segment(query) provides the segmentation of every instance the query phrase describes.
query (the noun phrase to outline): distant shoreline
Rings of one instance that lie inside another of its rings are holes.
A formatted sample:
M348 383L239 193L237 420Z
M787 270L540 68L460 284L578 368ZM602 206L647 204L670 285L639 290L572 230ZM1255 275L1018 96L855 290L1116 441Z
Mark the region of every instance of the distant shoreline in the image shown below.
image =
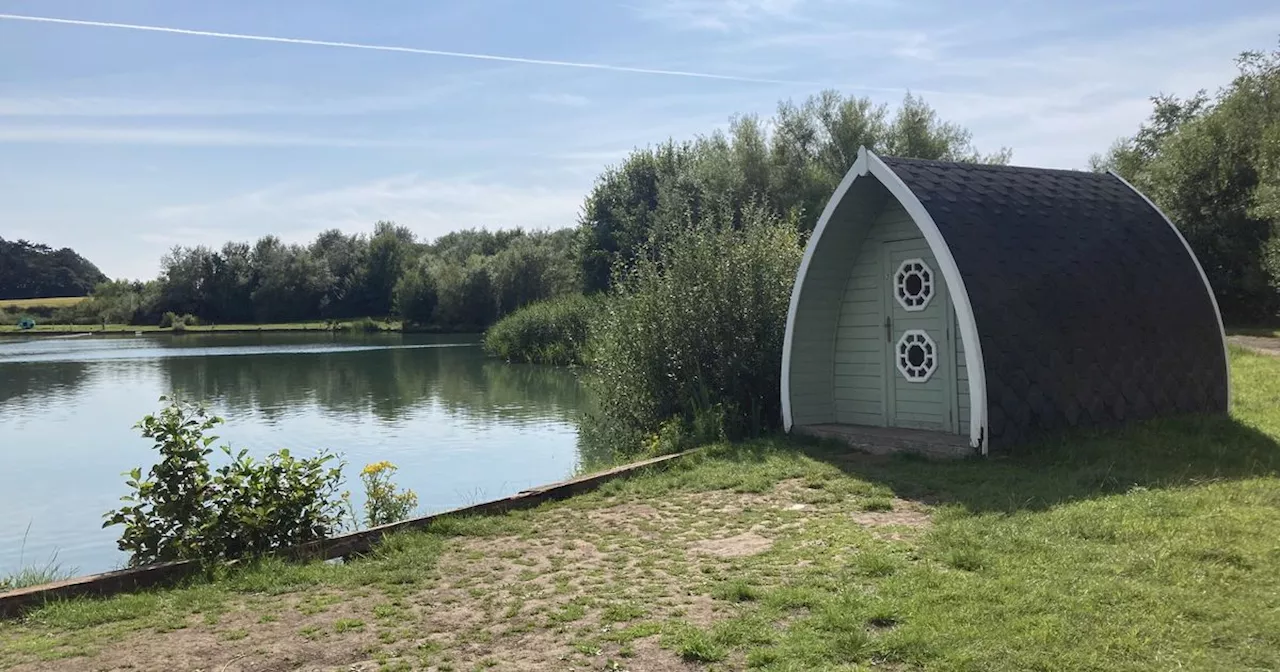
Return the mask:
M451 329L439 327L412 327L406 330L400 321L376 322L376 329L367 327L363 321L342 321L336 322L314 321L312 322L284 323L195 325L178 328L142 325L109 324L104 327L100 325L38 324L33 329L23 330L16 325L0 324L0 335L58 336L80 334L113 334L117 335L137 333L181 335L191 333L247 333L270 332L324 332L347 333L424 333L457 334L480 333L478 329Z

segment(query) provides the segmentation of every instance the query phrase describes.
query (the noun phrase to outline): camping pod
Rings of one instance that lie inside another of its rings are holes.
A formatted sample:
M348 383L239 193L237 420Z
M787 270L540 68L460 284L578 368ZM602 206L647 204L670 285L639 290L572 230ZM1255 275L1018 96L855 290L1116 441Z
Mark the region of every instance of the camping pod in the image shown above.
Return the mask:
M786 326L781 379L783 422L787 431L845 438L856 445L956 454L1010 452L1047 434L1072 428L1110 426L1162 416L1226 412L1230 395L1229 364L1219 309L1204 271L1182 235L1149 199L1116 174L880 157L864 148L826 206L807 245L792 292Z

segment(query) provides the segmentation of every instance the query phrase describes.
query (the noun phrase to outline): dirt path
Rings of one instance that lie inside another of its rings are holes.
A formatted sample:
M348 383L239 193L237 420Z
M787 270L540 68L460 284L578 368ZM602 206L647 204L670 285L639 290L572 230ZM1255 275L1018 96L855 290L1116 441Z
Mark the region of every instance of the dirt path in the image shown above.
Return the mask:
M1260 353L1275 356L1280 356L1280 338L1255 336L1236 335L1227 337L1228 342L1241 346Z
M895 543L930 523L926 510L915 503L883 499L874 511L861 511L858 497L837 496L793 478L759 494L718 491L672 495L661 499L567 504L537 511L498 535L450 538L425 581L398 586L392 578L351 590L328 586L282 594L236 594L229 603L156 626L98 627L58 646L35 637L36 631L0 634L0 669L25 672L38 670L268 672L291 670L599 670L664 671L706 669L680 654L682 627L703 628L734 613L735 602L714 596L748 565L782 580L809 564L776 545L806 526L857 523L868 530L868 539ZM6 660L5 651L26 653ZM740 668L746 661L724 661Z

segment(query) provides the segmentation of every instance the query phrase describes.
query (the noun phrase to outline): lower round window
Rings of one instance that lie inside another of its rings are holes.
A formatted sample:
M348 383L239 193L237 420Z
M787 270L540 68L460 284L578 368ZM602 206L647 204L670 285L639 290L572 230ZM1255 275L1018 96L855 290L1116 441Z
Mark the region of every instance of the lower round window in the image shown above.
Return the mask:
M907 330L902 335L897 343L896 352L897 368L906 380L910 382L925 382L930 379L936 369L938 360L937 348L935 343L925 330Z

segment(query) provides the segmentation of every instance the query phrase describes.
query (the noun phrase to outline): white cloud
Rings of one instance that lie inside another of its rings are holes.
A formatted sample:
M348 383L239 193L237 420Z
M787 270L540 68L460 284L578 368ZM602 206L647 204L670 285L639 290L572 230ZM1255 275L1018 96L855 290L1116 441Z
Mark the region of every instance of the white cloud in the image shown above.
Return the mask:
M174 146L282 146L373 147L399 147L414 143L399 139L390 140L351 138L214 128L188 128L80 126L22 125L0 126L0 144L48 143L161 145Z
M537 186L522 186L474 177L430 178L415 174L406 174L326 189L294 184L283 184L206 203L170 206L155 210L149 217L154 227L143 236L150 242L219 245L229 239L252 239L272 232L288 242L305 242L326 228L339 228L347 231L368 230L376 220L393 220L414 230L420 238L431 239L462 228L558 228L572 225L590 182Z
M1262 17L1241 21L1172 29L1137 31L1112 37L1106 41L1062 41L1002 57L940 59L939 72L945 76L965 78L982 90L1013 94L1012 99L936 99L940 113L968 125L984 143L1013 146L1018 162L1064 167L1082 167L1091 153L1105 150L1114 138L1133 133L1150 112L1149 97L1158 93L1191 94L1202 88L1212 91L1228 83L1235 73L1233 59L1242 49L1267 48L1280 30L1280 16Z
M211 98L198 94L190 96L118 95L56 95L37 94L0 96L0 117L142 117L301 116L328 116L359 115L427 109L449 102L459 94L460 86L439 87L409 95L356 95L319 97L293 95L286 99L248 95Z
M1105 150L1116 137L1133 133L1150 111L1149 97L1158 93L1191 94L1202 88L1213 90L1228 83L1235 73L1233 58L1244 49L1271 49L1280 30L1280 14L1234 15L1217 21L1161 27L1134 21L1113 21L1124 8L1108 7L1075 14L1060 23L1048 19L1032 22L1027 15L1002 12L959 16L954 22L925 21L914 23L897 14L898 24L851 27L847 21L835 21L821 30L800 30L786 26L717 48L724 57L781 62L805 61L825 79L844 80L850 72L867 79L864 86L842 88L848 94L871 92L874 98L896 104L906 89L923 96L944 119L968 126L980 148L1013 147L1017 163L1062 167L1083 167L1091 153ZM1089 26L1100 22L1113 24L1101 33Z

